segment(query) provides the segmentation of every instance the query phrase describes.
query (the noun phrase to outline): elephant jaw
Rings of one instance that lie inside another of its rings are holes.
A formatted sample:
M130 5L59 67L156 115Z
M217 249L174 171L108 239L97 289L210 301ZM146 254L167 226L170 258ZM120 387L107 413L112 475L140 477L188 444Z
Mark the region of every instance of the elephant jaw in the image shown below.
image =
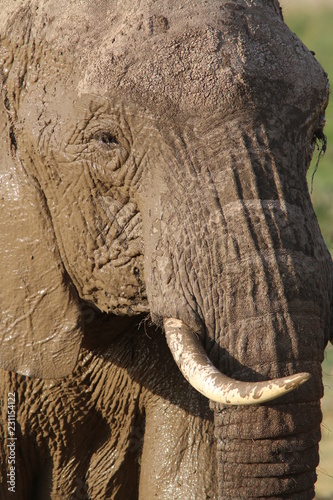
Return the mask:
M301 373L286 377L262 382L241 382L228 377L215 368L208 357L197 335L185 324L180 320L172 318L164 318L164 326L166 339L171 352L176 363L186 380L197 390L206 397L213 401L227 405L247 405L260 404L275 399L288 393L296 389L310 378L310 373Z

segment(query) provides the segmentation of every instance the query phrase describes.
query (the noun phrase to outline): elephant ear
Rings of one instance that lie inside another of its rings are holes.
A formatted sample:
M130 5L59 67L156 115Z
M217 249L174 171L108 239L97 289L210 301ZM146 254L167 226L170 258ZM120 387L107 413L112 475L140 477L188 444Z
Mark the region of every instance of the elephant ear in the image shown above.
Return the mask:
M81 340L80 313L76 292L67 275L60 258L47 205L37 181L32 176L28 175L16 149L17 147L6 109L1 101L0 106L0 286L0 364L2 368L30 376L44 378L58 378L71 374L76 362Z

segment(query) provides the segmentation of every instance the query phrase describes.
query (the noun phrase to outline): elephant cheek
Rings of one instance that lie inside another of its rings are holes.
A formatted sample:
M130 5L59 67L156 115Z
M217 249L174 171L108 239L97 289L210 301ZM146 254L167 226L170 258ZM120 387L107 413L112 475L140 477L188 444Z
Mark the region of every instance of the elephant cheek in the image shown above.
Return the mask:
M74 180L69 179L63 196L58 193L48 192L48 197L57 196L56 202L52 203L52 218L54 222L60 252L67 271L81 299L93 304L102 311L106 313L132 315L148 312L148 307L143 272L143 258L142 221L136 205L130 201L117 200L115 196L98 196L95 203L91 202L91 196L92 188L84 182L83 175ZM72 200L77 198L75 188L82 194L74 205Z

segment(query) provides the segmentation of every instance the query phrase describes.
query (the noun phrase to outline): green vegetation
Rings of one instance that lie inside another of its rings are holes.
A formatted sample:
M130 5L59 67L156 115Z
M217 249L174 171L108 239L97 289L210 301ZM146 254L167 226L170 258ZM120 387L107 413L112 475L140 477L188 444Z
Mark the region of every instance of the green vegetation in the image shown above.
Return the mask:
M318 475L317 489L318 499L333 500L333 346L331 345L325 350L326 358L323 367L325 396L322 401L323 418L322 429L322 440L320 448L320 464L317 471Z
M305 9L304 7L290 10L285 13L285 20L288 25L298 36L310 50L314 51L318 60L331 78L331 85L333 89L333 8L327 8L316 6L314 0L312 6ZM324 238L333 256L333 126L333 95L326 112L326 122L325 133L327 137L327 152L320 161L319 166L314 178L312 198L315 209ZM325 396L322 402L323 415L322 434L322 440L320 448L321 461L318 470L318 481L316 487L317 499L333 500L333 347L330 343L325 353L325 361L323 365ZM308 175L309 187L311 184L311 179L318 156L318 151L316 151Z

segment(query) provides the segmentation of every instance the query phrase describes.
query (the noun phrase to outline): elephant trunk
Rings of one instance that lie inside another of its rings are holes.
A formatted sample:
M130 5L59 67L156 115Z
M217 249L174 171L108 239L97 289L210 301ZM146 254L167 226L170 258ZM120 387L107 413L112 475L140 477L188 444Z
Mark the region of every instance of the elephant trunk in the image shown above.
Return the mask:
M150 197L152 203L146 219L146 252L147 290L154 320L164 321L168 342L178 365L191 384L213 401L217 442L221 499L279 497L310 499L313 495L321 423L320 399L322 395L321 364L328 336L330 292L332 275L331 260L322 238L312 207L306 183L307 151L296 148L299 137L277 136L279 128L273 116L268 127L264 124L254 127L259 117L241 117L241 123L224 124L204 141L209 147L190 150L190 137L185 137L182 143L173 144L172 150L182 147L181 169L174 158L168 158L168 166L157 185L162 186L160 194ZM285 389L301 382L308 378L303 372L311 374L311 379L289 395ZM283 397L267 403L282 389ZM154 207L162 207L162 213L154 212ZM248 401L252 406L239 406ZM203 346L198 345L196 333ZM230 378L244 383L239 385ZM189 350L183 349L186 342Z
M316 480L316 467L319 462L318 445L320 438L321 411L319 402L298 402L289 400L283 404L258 406L215 409L215 421L219 474L221 480L219 484L219 499L254 498L289 498L307 500L314 498L314 484Z
M318 445L320 438L322 384L321 364L325 342L324 335L324 311L320 313L318 301L324 298L316 295L303 306L300 300L292 299L282 290L279 302L270 297L268 309L261 309L257 316L251 314L250 304L254 299L241 294L242 313L233 310L238 301L229 293L223 299L223 303L229 304L228 312L233 321L228 322L221 316L217 348L211 348L209 355L224 376L211 365L204 348L197 348L203 342L209 343L178 320L170 319L164 321L167 340L176 361L185 376L194 387L211 399L211 407L214 411L217 453L220 499L257 498L292 498L305 500L314 498L315 471L319 462ZM298 276L298 293L305 293L309 267L315 273L320 273L315 260L311 263L303 256L304 265L300 261L297 270L293 269L294 276ZM311 378L295 391L288 394L286 389L293 389L293 378L300 382L307 379L305 375L294 375L303 371L311 373ZM236 283L244 287L246 282L244 269L239 262L237 277L233 274ZM260 288L266 280L257 267L252 273L261 278L256 290L258 296L265 294ZM277 267L280 273L288 271L281 265ZM288 305L286 309L282 309L281 301ZM284 394L282 398L270 400L280 395ZM274 377L284 377L277 381Z
M221 371L238 380L257 382L304 372L312 374L310 380L293 392L261 406L233 407L211 403L214 410L219 474L219 499L251 498L288 498L309 500L314 497L315 470L319 462L318 448L321 418L320 399L323 395L321 368L324 348L328 337L329 298L324 291L329 289L327 280L331 271L323 249L312 240L316 225L304 200L302 207L274 201L244 201L234 205L232 225L238 253L233 260L225 263L228 270L224 284L223 313L219 323L218 354L215 363ZM252 236L245 241L244 235L247 231ZM250 247L246 256L246 246Z

